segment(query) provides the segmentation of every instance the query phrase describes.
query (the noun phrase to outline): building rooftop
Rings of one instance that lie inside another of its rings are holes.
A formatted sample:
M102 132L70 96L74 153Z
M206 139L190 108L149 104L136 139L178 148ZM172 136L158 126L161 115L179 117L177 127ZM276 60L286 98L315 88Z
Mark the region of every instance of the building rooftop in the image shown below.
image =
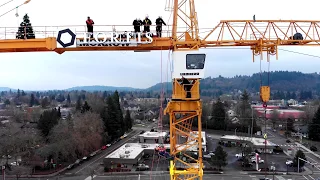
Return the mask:
M134 159L141 153L146 149L153 150L160 144L150 144L132 143L127 143L125 144L113 152L109 154L106 158L127 159ZM170 144L164 144L165 147L168 148L170 147Z
M137 143L127 143L125 144L104 158L121 159L134 159L141 153L145 150L154 150L159 144L155 144ZM196 146L198 144L194 144L194 142L190 142L189 145L186 145L190 148L187 148L192 151ZM178 150L183 149L186 147L185 145L178 145L176 146ZM162 145L166 148L169 149L170 149L170 144L160 144Z
M265 145L265 139L261 138L249 137L240 136L232 135L224 135L226 136L222 136L221 139L235 140L251 142L252 144L256 146L260 146ZM276 146L276 144L272 143L273 142L267 140L267 146Z
M165 137L167 134L167 132L152 132L148 131L146 132L137 136L141 137L145 137L154 138Z

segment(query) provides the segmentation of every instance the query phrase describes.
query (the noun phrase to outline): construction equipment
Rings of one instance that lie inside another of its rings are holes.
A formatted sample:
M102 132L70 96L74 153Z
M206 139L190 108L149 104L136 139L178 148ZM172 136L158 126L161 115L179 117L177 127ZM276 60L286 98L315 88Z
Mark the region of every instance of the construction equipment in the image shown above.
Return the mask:
M252 49L253 61L255 56L260 55L260 60L263 60L263 54L265 51L269 62L270 55L275 55L278 60L278 46L312 46L319 45L320 41L320 21L298 20L222 20L202 38L199 37L203 30L198 27L198 23L197 14L195 8L194 0L172 0L172 6L165 8L173 12L173 17L172 30L167 37L153 37L146 34L143 36L135 34L138 38L127 32L129 26L117 26L113 25L107 26L95 26L95 31L102 33L97 33L94 39L88 38L85 32L81 26L59 27L34 27L36 39L15 39L15 32L9 32L3 28L6 39L0 40L0 52L36 52L51 51L61 54L68 51L134 51L141 52L156 50L173 50L172 56L174 64L173 77L173 90L172 99L164 111L170 115L170 153L174 158L170 163L170 175L172 180L181 179L202 179L203 173L202 153L201 120L202 107L200 97L200 79L204 77L204 68L206 55L198 52L200 48L222 47L227 46L248 46ZM266 103L270 97L270 85L261 87L261 100ZM197 157L192 157L185 153L190 148L196 147ZM188 141L183 144L179 143L177 137L182 135L188 137ZM193 121L197 121L197 135L191 135ZM112 36L108 39L99 35L107 32L109 33L113 32ZM181 156L186 157L194 162L192 163L186 162L181 159ZM64 33L70 34L68 41L62 39ZM177 170L178 164L184 164L185 170ZM116 28L118 32L123 30L124 34L115 34L112 30ZM183 17L187 19L178 20Z

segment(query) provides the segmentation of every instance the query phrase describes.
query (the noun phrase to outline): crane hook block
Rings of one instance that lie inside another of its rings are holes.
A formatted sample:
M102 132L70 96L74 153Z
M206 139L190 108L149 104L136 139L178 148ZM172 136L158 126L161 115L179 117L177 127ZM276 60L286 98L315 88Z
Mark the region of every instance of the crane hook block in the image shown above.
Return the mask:
M266 103L267 102L270 100L270 86L261 86L260 89L260 97L261 101Z

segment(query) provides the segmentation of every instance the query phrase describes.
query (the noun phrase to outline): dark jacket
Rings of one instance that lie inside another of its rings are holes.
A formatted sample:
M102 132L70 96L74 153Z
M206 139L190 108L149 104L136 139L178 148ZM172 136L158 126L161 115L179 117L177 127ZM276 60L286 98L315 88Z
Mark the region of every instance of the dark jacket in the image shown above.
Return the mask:
M152 25L152 23L150 19L149 18L145 18L143 21L143 25Z
M159 17L159 18L156 19L156 25L158 26L162 26L162 24L165 25L167 24L163 21L163 19Z

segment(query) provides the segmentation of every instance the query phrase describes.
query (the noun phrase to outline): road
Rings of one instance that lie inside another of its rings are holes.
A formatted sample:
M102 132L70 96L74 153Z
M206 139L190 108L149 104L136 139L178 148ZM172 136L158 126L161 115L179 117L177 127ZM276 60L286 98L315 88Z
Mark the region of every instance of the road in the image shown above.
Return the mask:
M105 157L112 152L117 149L124 144L128 142L132 141L132 138L140 133L140 131L134 130L128 134L128 136L117 143L102 151L102 153L98 154L94 157L89 160L82 163L81 165L74 168L70 170L67 170L62 173L62 175L90 175L90 173L93 169L94 170L97 172L101 171L103 170L103 166L100 164L103 162L103 158Z
M122 175L114 176L116 175L98 176L94 176L93 180L170 180L169 175L168 173L161 173L163 174L145 175L140 175L140 179L138 175ZM264 175L248 175L240 174L238 171L238 174L204 174L203 179L206 180L213 180L211 179L218 180L258 180L265 177ZM315 178L311 178L308 176L285 175L276 175L273 177L272 175L268 175L267 178L277 180L316 180ZM47 178L43 178L35 179L36 180L91 180L91 176L60 176L62 177ZM7 178L6 180L15 180L14 178L10 179Z
M313 173L312 175L308 175L304 176L304 179L306 180L307 179L314 180L320 177L320 159L312 154L313 153L308 152L301 148L297 146L296 146L294 142L287 143L286 140L287 140L285 136L279 134L279 133L271 131L272 130L267 130L267 138L272 142L278 145L284 149L284 150L288 150L289 148L297 150L299 149L303 151L306 156L307 160L312 163L316 163L315 164L314 166L307 164L305 165L308 169L312 171ZM292 158L294 155L293 153Z
M124 144L128 142L132 142L134 141L136 136L142 131L140 130L149 130L153 127L157 127L157 123L151 122L147 124L144 124L144 126L135 126L134 125L132 133L131 131L126 138L111 146L105 150L100 154L99 154L87 161L82 163L81 165L74 168L70 170L67 170L60 175L67 175L76 176L80 175L88 176L93 169L97 172L102 172L103 170L103 165L100 164L103 162L103 158L105 157L112 152L120 147Z

